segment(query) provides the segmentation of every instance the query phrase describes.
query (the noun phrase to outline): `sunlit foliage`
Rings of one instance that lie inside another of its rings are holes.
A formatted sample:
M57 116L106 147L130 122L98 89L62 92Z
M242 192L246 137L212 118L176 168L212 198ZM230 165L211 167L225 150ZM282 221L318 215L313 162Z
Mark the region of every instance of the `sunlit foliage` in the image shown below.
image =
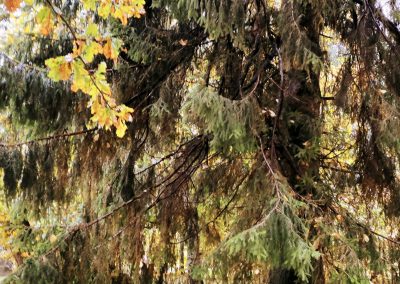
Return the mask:
M43 0L3 0L0 5L0 163L1 172L0 244L7 252L4 256L15 263L15 270L5 283L196 283L393 283L400 282L400 202L399 164L400 156L400 14L398 1L354 0L337 1L303 0L262 1L204 0Z

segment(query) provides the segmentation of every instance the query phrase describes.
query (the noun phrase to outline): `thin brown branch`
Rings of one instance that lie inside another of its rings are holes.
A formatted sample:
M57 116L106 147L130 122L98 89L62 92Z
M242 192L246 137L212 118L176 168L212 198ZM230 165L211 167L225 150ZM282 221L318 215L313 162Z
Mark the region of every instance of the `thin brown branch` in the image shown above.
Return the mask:
M15 143L0 143L0 147L18 147L20 146L32 144L40 142L44 142L52 140L61 139L69 137L87 134L95 131L99 129L97 127L89 129L74 132L58 134L52 136L44 137L27 141Z
M343 216L356 225L360 227L374 235L378 237L386 240L390 242L395 244L400 245L400 241L396 240L377 232L364 224L356 220L351 216L349 214L347 210L346 209L346 214L342 214L342 216ZM330 205L328 205L328 207L333 213L337 215L338 213L338 212L335 208ZM343 208L339 205L337 205L341 207L339 208L343 210Z

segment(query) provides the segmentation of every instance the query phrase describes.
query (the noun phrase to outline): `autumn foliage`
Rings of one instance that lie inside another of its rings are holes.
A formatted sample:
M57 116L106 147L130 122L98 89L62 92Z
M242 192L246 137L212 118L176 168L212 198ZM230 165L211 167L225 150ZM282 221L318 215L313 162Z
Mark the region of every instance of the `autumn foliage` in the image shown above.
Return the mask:
M36 14L35 18L36 26L33 31L45 36L51 35L54 39L58 37L54 32L58 25L64 26L70 31L73 41L74 48L72 53L48 59L45 63L49 70L48 76L55 81L71 81L71 89L75 92L81 91L90 97L88 105L91 109L92 121L99 127L108 130L114 127L118 137L123 137L127 128L126 123L132 120L133 109L123 105L118 105L113 97L110 85L107 81L107 64L103 61L93 63L96 56L103 55L103 58L116 62L122 47L122 41L118 38L99 33L99 26L93 22L87 23L85 30L81 30L69 24L51 2L47 1L40 9L35 8L31 11ZM119 19L125 26L129 17L140 17L144 12L144 0L102 1L91 0L82 2L85 10L97 13L102 19L114 18ZM33 6L33 1L6 0L4 4L10 13L15 12L23 3L28 7Z

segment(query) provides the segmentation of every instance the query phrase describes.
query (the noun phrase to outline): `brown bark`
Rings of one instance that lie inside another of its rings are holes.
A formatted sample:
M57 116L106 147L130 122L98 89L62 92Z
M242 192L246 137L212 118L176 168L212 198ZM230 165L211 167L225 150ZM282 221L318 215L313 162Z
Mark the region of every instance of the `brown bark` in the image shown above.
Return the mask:
M188 240L188 255L187 264L189 271L189 284L199 284L203 282L193 279L192 274L192 270L195 265L198 264L200 248L199 239L199 223L199 218L196 206L189 209L190 213L188 228L188 236L190 237Z
M300 195L318 197L318 192L311 186L304 185L300 182L304 176L312 176L318 180L319 164L318 159L305 160L297 156L300 150L308 146L320 133L319 123L321 98L319 86L319 73L311 64L304 62L298 62L299 55L295 52L304 53L306 48L317 56L321 56L319 41L320 28L316 23L317 13L312 6L304 1L292 1L287 0L282 2L281 12L286 16L286 20L292 18L295 26L293 33L299 37L300 44L293 49L293 35L281 34L282 41L281 52L281 66L284 79L281 83L283 95L281 99L281 116L278 124L274 141L274 151L280 163L281 172L287 179L292 188L297 191ZM294 271L282 268L272 269L269 282L274 284L295 283L301 283ZM308 283L325 283L322 261L318 259L314 265L314 269ZM301 119L290 121L289 115L295 112L300 115ZM287 26L283 26L282 31L287 30Z

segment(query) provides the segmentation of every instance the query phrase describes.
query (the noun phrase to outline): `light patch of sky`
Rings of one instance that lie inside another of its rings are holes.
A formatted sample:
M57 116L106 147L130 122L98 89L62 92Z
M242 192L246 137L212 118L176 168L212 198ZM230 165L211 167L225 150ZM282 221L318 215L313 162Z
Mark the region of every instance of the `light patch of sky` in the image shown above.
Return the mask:
M341 59L339 59L344 57L347 52L347 48L343 44L339 43L332 43L328 48L328 53L330 61L333 65L334 66L339 66L341 63ZM387 18L392 19L394 11L392 5L390 4L391 0L378 0L377 2L378 8L379 6L382 10L382 11ZM396 0L395 5L396 9L400 9L400 0Z
M390 3L390 2L394 2L390 0L378 0L377 2L380 7L381 7L382 11L386 17L391 18L393 17L393 12L394 12ZM396 8L399 9L400 7L400 0L396 0L395 3Z
M8 20L7 12L8 13L4 5L5 4L0 4L0 52L4 45L4 43L7 41L8 33L6 32L12 28L9 21ZM17 17L21 16L21 11L19 8L18 10L14 12L13 16ZM24 6L24 3L22 3L22 6Z
M3 19L4 12L0 12L0 48L2 44L6 39L5 33L6 29L5 26L6 24L6 20ZM0 11L5 11L5 8L3 4L0 4Z
M328 48L328 52L329 60L334 67L338 67L343 63L343 59L342 58L346 56L345 54L347 53L347 49L343 44L339 43L332 43Z

